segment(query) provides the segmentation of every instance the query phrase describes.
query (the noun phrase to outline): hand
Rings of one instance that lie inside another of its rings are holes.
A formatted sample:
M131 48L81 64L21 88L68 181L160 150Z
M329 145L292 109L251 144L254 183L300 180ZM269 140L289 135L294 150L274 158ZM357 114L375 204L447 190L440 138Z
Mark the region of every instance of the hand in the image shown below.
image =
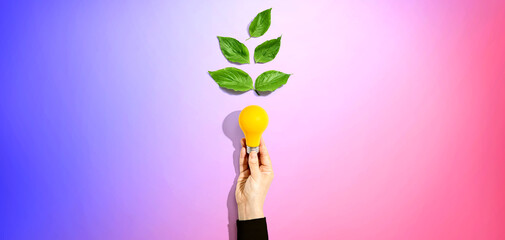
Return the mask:
M270 158L266 147L262 138L259 147L259 153L253 151L249 154L246 153L246 142L243 138L241 142L242 145L239 162L240 168L240 173L237 182L236 190L235 194L238 207L238 216L239 220L246 220L260 218L264 218L263 207L267 192L273 179L274 175Z

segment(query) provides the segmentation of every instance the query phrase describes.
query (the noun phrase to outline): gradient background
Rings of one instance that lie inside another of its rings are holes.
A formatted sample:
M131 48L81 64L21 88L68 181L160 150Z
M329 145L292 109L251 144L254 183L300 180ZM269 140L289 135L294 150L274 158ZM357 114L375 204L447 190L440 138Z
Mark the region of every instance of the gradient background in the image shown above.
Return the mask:
M264 137L270 151L276 174L265 205L271 239L505 239L505 1L458 1L302 1L209 1L201 0L167 1L25 1L0 2L0 160L0 196L0 239L234 239L236 214L232 189L237 169L238 141L242 136L236 121L239 109L257 103L268 111L271 121ZM217 35L234 37L242 41L248 37L247 26L257 13L273 6L271 28L263 37L245 42L251 52L259 43L282 35L282 47L276 59L270 63L239 66L254 78L264 71L273 69L294 74L285 86L267 96L256 96L253 91L235 95L220 89L206 72L230 66L220 52Z

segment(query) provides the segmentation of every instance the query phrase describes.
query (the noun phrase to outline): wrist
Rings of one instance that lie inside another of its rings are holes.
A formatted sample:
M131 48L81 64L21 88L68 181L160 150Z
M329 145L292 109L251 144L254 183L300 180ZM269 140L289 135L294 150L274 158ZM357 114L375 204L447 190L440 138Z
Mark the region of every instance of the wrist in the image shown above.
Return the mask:
M241 220L249 220L253 219L262 218L264 217L263 208L262 206L256 206L248 204L238 204L238 219Z

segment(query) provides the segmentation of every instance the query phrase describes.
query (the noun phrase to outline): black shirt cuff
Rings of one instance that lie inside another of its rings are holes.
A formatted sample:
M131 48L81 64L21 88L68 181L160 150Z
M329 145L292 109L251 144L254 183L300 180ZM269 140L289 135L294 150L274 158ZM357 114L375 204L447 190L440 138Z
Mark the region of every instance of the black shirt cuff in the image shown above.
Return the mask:
M242 220L237 220L237 240L266 240L268 239L268 235L266 222L266 218L259 218L257 219L246 220L240 221Z

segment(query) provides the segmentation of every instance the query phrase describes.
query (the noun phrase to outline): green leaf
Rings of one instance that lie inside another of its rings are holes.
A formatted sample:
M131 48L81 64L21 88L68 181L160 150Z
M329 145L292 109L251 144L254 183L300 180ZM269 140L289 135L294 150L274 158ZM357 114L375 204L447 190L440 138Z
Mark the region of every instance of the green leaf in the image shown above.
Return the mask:
M256 63L265 63L273 60L276 56L279 51L281 42L281 37L279 37L279 38L266 41L255 48L254 57Z
M221 50L226 59L231 62L244 64L246 63L250 63L249 56L249 52L247 48L244 44L233 38L227 37L222 37L218 36L219 41Z
M286 74L279 71L271 70L265 72L258 76L255 82L255 90L258 91L273 91L277 89L283 85L287 83L287 81L291 74Z
M232 67L229 67L215 71L209 71L210 75L219 86L225 88L237 91L247 91L253 89L253 82L251 77L245 72L239 69Z
M273 8L271 8L261 12L254 18L249 27L249 31L250 37L259 37L265 34L268 29L269 29L271 22L271 9Z

